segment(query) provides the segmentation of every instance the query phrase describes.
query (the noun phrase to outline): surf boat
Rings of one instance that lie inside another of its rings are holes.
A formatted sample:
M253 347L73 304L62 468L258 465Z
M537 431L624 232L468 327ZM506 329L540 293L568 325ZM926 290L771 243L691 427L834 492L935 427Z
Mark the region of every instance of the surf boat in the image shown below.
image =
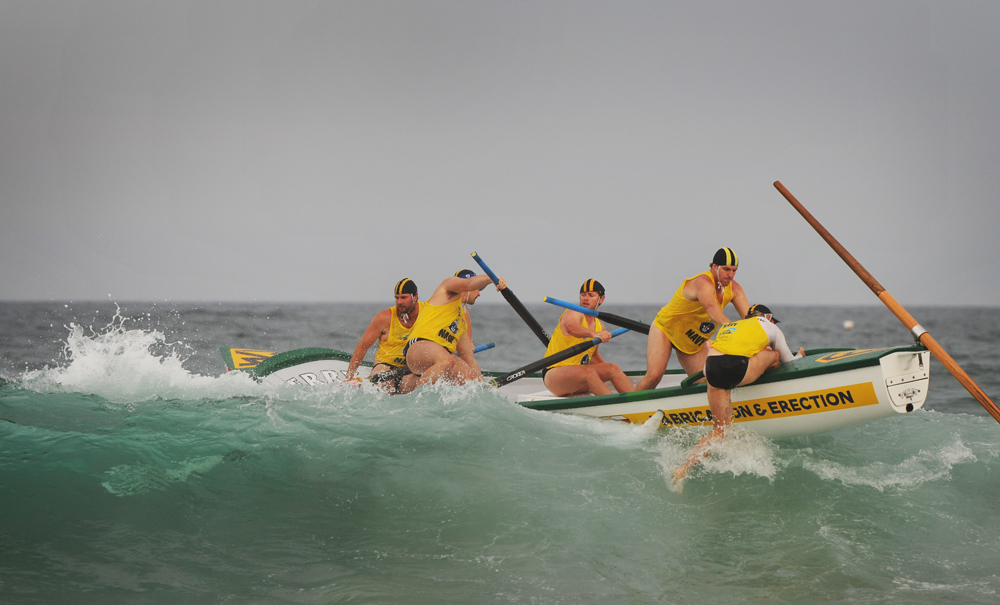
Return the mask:
M732 390L733 422L769 438L782 438L823 432L918 410L926 400L929 383L930 352L920 345L877 349L819 349L808 351L805 357L780 366L752 384ZM532 410L575 414L638 424L646 423L655 414L660 425L670 427L711 426L712 418L701 373L686 378L680 370L668 370L655 389L599 396L557 397L545 389L540 373L530 374L497 390L507 398ZM339 350L319 348L299 349L278 354L272 352L222 348L228 369L246 371L262 383L303 385L311 388L344 382L350 355ZM369 362L358 369L358 376L366 377L372 366ZM645 373L641 371L626 372L635 383ZM495 372L484 372L486 378L503 376Z

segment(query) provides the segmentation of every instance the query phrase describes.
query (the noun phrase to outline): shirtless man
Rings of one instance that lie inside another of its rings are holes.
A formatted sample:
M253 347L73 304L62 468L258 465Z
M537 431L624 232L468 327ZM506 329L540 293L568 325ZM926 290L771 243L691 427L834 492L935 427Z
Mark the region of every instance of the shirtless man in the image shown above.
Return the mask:
M722 308L731 302L742 318L750 307L742 287L733 280L738 267L738 258L731 248L721 248L715 253L709 270L684 281L674 294L670 302L660 310L649 333L647 341L647 372L634 389L641 390L655 388L662 378L673 349L677 349L677 358L688 376L704 369L708 349L706 342L718 326L730 322Z
M418 301L418 290L416 284L407 277L397 283L394 290L395 296L395 305L376 314L356 346L348 366L346 374L347 381L353 380L357 369L372 345L378 341L378 347L371 372L373 376L381 373L401 369L406 365L403 349L409 339L409 333L419 316L420 310L424 304ZM392 393L408 393L415 387L416 377L410 374L379 383L381 387Z
M617 364L605 362L596 345L586 351L542 370L543 381L547 389L556 396L582 395L588 393L602 395L612 393L604 382L610 380L618 393L631 392L634 386ZM566 310L562 314L545 353L546 357L580 343L587 342L598 336L605 343L611 339L611 335L597 319L572 310ZM597 280L589 279L580 288L580 306L595 310L605 301L605 289Z
M775 324L779 323L766 305L754 304L748 311L746 319L724 324L708 355L704 370L708 384L707 395L714 428L709 434L701 438L684 465L675 471L672 483L676 488L682 483L690 467L699 462L732 424L731 389L750 384L757 380L766 372L788 362L805 356L805 350L800 347L796 355L792 355L782 332Z
M464 269L443 281L435 290L422 309L419 319L411 329L409 342L404 349L406 364L417 378L414 386L432 384L442 380L460 385L470 380L479 380L482 375L478 364L473 356L474 347L467 307L473 305L480 295L480 291L492 282L489 276L477 276L472 270ZM497 291L506 288L506 281L499 277Z

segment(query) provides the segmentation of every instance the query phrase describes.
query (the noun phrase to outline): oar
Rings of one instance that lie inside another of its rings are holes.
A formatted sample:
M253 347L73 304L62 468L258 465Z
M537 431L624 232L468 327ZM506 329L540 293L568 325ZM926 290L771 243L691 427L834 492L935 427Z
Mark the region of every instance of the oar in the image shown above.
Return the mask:
M502 387L523 377L581 353L602 342L599 337L595 337L589 341L577 344L539 360L528 364L508 373L498 377L490 381L491 386ZM610 333L612 338L628 331L628 328L620 328Z
M369 381L376 384L389 380L394 380L412 373L408 367L404 365L385 372L380 373L369 377ZM476 353L494 348L496 346L494 342L488 342L475 347L473 352Z
M500 291L503 296L515 311L544 345L548 346L550 338L547 333L528 311L514 294L509 287ZM496 285L498 282L498 278L495 273L491 270L477 253L473 252L471 256L480 265L483 270L492 280Z
M955 377L986 410L994 419L1000 422L1000 409L936 341L876 280L801 204L780 182L776 181L774 186L876 295L903 324L911 331L912 335L930 351L946 369L950 371Z
M606 312L593 310L571 303L550 297L544 297L543 301L551 304L582 313L586 315L600 319L607 323L627 328L648 335L650 326L639 321L626 318Z

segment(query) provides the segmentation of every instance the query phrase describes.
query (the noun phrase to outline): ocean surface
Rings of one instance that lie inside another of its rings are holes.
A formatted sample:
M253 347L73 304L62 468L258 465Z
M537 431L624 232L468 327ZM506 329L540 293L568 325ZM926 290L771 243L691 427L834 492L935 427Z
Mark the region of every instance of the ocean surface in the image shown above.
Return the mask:
M429 388L394 398L368 387L266 387L225 369L218 347L239 346L280 351L316 345L351 351L370 320L385 304L281 304L85 302L0 303L0 602L5 603L840 603L1000 603L1000 427L937 362L932 363L929 398L923 411L808 437L774 441L741 431L691 475L680 495L669 490L667 480L701 432L660 430L520 408L483 386ZM883 307L776 307L790 346L867 348L911 344L907 330ZM995 401L1000 399L1000 308L910 308L912 313ZM495 341L498 347L477 355L484 369L510 370L543 356L544 348L507 306L479 304L471 312L476 343ZM645 337L627 333L601 348L604 356L628 369L645 368ZM606 305L606 311L650 321L657 309L651 306ZM529 306L547 329L555 325L558 308Z

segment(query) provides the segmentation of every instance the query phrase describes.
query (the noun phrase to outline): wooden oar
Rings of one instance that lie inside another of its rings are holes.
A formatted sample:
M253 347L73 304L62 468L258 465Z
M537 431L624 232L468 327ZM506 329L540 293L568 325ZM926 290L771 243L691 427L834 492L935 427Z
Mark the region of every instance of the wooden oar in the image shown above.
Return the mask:
M575 345L517 369L491 380L490 384L495 387L500 387L522 378L527 375L584 352L590 348L603 343L598 336L588 341ZM613 338L629 330L626 328L620 328L610 333Z
M776 181L774 186L876 295L911 332L915 338L927 348L955 377L986 410L994 419L1000 422L1000 409L937 342L878 282L799 202L780 182Z
M550 297L544 297L543 301L551 304L582 313L586 315L600 319L607 323L627 328L648 335L650 326L639 321L626 318L606 312L593 310L571 303Z
M408 367L404 365L391 370L370 376L369 381L375 384L390 380L395 380L404 376L412 373ZM494 348L496 346L494 342L488 342L475 347L473 352L476 353Z
M528 311L514 294L509 287L500 291L503 296L511 306L543 344L544 346L548 346L550 338L547 333ZM483 270L492 280L496 285L498 282L498 278L495 273L491 270L477 253L473 252L471 256L480 265Z

